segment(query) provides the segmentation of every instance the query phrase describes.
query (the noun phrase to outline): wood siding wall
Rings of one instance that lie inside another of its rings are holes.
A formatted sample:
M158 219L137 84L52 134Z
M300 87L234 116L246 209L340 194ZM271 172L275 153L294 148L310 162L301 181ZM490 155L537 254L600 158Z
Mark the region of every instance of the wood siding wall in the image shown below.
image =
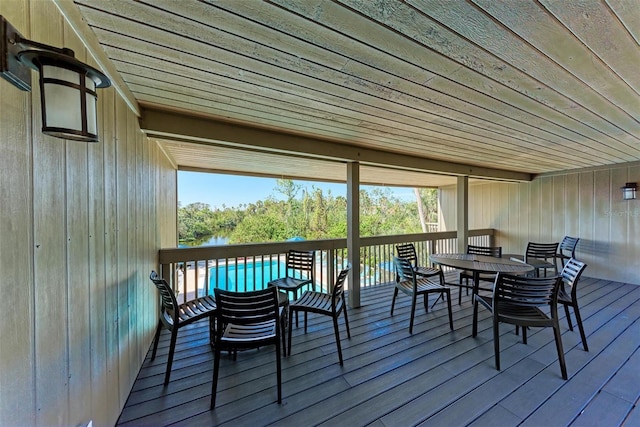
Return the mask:
M140 131L137 118L113 88L99 91L100 143L90 144L51 138L41 133L40 97L36 73L32 72L33 93L22 92L4 80L0 80L0 189L2 212L0 219L0 290L3 303L3 317L0 323L0 426L54 425L75 426L93 420L94 426L113 425L118 417L148 349L157 318L156 295L148 280L149 271L157 266L157 250L175 244L176 173L160 149ZM55 46L72 48L80 60L91 63L84 47L51 1L1 0L0 11L25 37Z
M469 228L496 228L496 244L501 245L504 253L523 253L528 241L545 242L561 241L565 234L581 238L577 252L578 258L589 265L584 275L598 278L640 284L640 270L637 263L640 258L640 200L623 201L620 188L627 182L640 182L640 166L635 163L605 169L587 170L561 175L536 178L530 183L513 184L509 183L488 183L469 185ZM446 187L439 193L442 212L441 223L446 231L456 229L456 187Z

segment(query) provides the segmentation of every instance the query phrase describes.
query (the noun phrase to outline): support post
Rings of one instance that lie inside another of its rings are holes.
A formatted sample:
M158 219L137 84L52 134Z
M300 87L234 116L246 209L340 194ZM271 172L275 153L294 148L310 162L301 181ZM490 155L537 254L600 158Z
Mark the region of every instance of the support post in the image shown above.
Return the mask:
M457 211L456 209L457 216L457 247L459 253L466 253L468 242L469 231L468 216L468 176L457 176Z
M355 308L360 307L360 234L359 226L360 222L359 211L359 162L347 163L347 245L348 257L352 266L349 277L349 284L348 303L350 307Z

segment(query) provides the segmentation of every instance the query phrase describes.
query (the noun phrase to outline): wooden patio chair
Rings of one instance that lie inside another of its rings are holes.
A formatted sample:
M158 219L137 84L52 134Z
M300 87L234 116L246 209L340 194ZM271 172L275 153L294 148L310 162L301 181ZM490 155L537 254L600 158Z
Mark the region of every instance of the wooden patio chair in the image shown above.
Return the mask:
M561 242L559 246L558 251L556 255L557 259L560 263L560 266L559 270L562 270L567 262L570 258L576 259L575 251L578 243L580 239L575 237L565 236Z
M540 276L540 270L544 270L544 277L547 277L547 269L553 269L556 276L558 275L558 268L556 260L559 243L541 243L529 242L526 249L524 257L520 256L510 258L513 260L520 261L535 267L534 268L536 278Z
M286 256L285 276L272 280L268 282L268 287L276 286L280 290L293 294L293 300L298 299L298 290L305 286L309 286L311 290L315 290L315 277L314 273L315 257L315 251L307 251L289 250ZM298 319L296 316L296 328L298 325Z
M418 265L418 260L416 251L413 243L402 244L396 245L397 256L408 260L411 264L415 272L418 277L431 277L438 276L440 280L440 284L444 286L444 276L441 269Z
M496 257L502 257L502 247L500 246L495 247L489 246L468 245L466 254ZM473 288L473 284L469 286L469 279L474 280L474 272L472 271L462 270L459 274L459 280L458 285L460 289L459 296L459 305L461 304L462 288L465 287L467 296L470 288ZM489 281L493 283L495 280L496 274L490 273L479 273L479 279L483 281ZM465 280L465 284L462 283L463 279Z
M204 318L209 318L210 326L210 343L214 342L215 321L214 316L216 309L216 304L214 298L209 295L188 301L182 304L178 304L174 293L170 286L165 280L158 276L155 271L151 271L150 278L159 291L161 297L160 312L159 319L154 338L154 342L151 360L155 359L157 349L161 331L164 328L168 329L171 333L169 352L164 382L165 387L170 381L170 377L176 342L179 329L185 326Z
M288 338L289 354L291 354L292 334L292 315L300 312L304 312L304 332L307 333L308 317L308 312L331 317L333 321L334 330L340 365L343 365L343 360L338 323L338 318L343 311L348 339L350 335L347 310L344 292L344 283L350 270L350 266L340 272L335 282L333 290L331 294L311 291L305 291L300 298L289 305L290 312Z
M527 327L553 327L555 342L563 380L568 378L557 312L559 288L562 280L560 276L539 278L510 275L499 273L496 278L493 295L489 296L476 294L474 302L472 333L473 338L477 336L478 303L492 311L494 347L496 369L500 370L499 322L515 325L522 328L523 343L527 344ZM540 309L550 307L550 316Z
M418 295L422 295L424 300L425 310L428 311L428 295L431 293L436 293L440 296L444 295L447 299L450 328L453 330L453 322L450 295L450 289L442 284L434 282L431 278L423 277L418 278L414 267L407 258L394 257L394 264L396 271L396 280L392 302L391 311L391 315L393 315L395 301L399 291L401 291L412 298L412 302L409 331L412 335L416 306Z
M573 327L569 309L569 307L572 307L576 318L576 322L578 326L584 350L589 352L583 324L578 305L577 290L577 285L581 276L587 265L571 257L565 265L561 273L562 281L558 296L558 302L564 306L567 321L570 330L573 331Z
M439 268L435 268L426 266L422 266L418 264L417 252L413 243L406 243L397 245L396 246L397 257L408 259L418 277L427 278L438 276L441 285L445 287L445 281L443 271ZM432 304L435 305L439 299L439 298Z
M278 299L278 290L275 286L261 290L248 292L234 292L215 288L214 291L217 304L216 319L218 327L215 336L213 377L210 410L215 408L221 352L224 350L234 352L240 349L248 349L274 345L276 350L277 386L278 403L282 402L281 371L281 357L280 346L281 332L280 321L281 317Z

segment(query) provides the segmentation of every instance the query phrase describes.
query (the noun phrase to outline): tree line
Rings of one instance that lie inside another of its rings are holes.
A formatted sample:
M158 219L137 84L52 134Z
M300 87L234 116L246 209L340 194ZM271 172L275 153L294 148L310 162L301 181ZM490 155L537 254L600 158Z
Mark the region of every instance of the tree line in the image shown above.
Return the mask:
M179 238L181 242L188 242L208 236L226 236L230 243L251 243L285 241L299 236L307 240L335 238L345 238L347 230L347 199L343 196L336 196L329 190L326 194L320 189L313 186L309 191L299 184L291 180L282 179L277 181L275 191L283 196L283 200L278 200L272 195L263 200L235 207L212 208L206 203L194 203L178 208L178 222ZM360 190L360 236L370 236L415 233L425 231L423 223L437 223L437 189L416 189L416 201L404 201L393 195L392 191L386 187L378 187L370 191Z

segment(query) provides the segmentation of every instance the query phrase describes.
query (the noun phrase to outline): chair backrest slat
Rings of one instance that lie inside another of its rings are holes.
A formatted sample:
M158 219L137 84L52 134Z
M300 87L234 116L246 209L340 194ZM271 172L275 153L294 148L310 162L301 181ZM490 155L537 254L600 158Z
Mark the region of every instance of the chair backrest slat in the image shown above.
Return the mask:
M349 272L351 268L349 265L348 267L344 269L339 273L333 288L332 295L332 308L335 312L336 307L338 306L340 302L343 298L344 292L344 284Z
M575 251L578 243L580 239L575 237L565 236L560 244L559 249L559 253L562 255L568 256L575 259Z
M394 257L394 264L396 272L396 278L399 282L406 281L415 281L415 272L414 268L411 263L407 258L398 257Z
M152 271L150 275L150 279L154 284L157 288L160 294L161 298L162 310L170 314L171 318L177 316L177 309L179 306L176 298L174 293L169 284L154 271Z
M566 291L567 287L571 289L571 293L575 300L575 295L577 288L577 284L583 272L587 266L584 262L579 261L573 258L572 258L567 261L560 275L562 279L563 283L562 285Z
M526 258L548 259L553 258L555 259L559 243L541 243L529 242L527 246L526 253Z
M404 259L408 260L414 268L417 264L417 254L415 248L415 246L411 243L402 244L396 245L397 256Z
M519 276L504 274L497 274L494 296L495 302L499 304L500 300L516 306L531 307L545 306L557 302L557 295L561 279L559 276L539 278L534 278L523 276Z
M234 292L216 288L214 290L218 310L217 313L219 321L223 324L229 323L240 324L253 324L278 319L278 304L277 287L270 287L262 290L247 292Z
M487 246L467 245L467 254L478 255L490 256L495 257L502 257L502 246L495 247Z
M289 250L286 257L286 266L287 270L286 274L288 278L293 273L291 270L297 271L301 274L306 273L308 278L313 278L315 261L315 251L307 251Z

